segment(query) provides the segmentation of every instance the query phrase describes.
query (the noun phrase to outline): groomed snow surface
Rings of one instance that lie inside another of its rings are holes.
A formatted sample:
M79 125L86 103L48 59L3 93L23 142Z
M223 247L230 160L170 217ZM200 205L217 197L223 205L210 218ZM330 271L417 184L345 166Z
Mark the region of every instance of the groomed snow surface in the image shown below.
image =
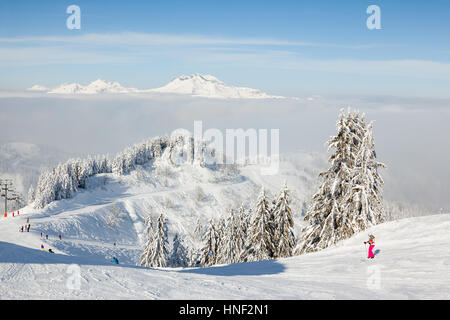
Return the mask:
M450 299L450 253L447 246L450 241L450 215L446 214L404 219L379 225L367 231L376 235L376 258L368 261L363 241L368 237L366 233L359 234L331 248L315 253L283 259L258 262L216 266L207 268L179 268L155 269L139 267L126 261L116 266L104 257L115 255L120 257L126 251L140 250L139 247L124 244L115 246L100 240L82 240L71 235L59 240L56 233L50 233L49 240L40 240L40 227L57 220L59 230L71 227L72 222L95 224L95 218L76 220L77 210L58 217L30 212L0 219L0 267L1 299ZM19 226L26 224L26 218L30 218L31 232L18 233ZM42 242L48 248L58 248L54 254L39 249ZM80 277L78 290L76 276L78 268Z

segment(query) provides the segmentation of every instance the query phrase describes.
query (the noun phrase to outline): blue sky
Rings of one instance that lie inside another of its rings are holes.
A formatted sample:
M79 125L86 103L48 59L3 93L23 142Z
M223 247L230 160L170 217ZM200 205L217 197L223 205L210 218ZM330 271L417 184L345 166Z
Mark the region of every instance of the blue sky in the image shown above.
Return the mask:
M273 94L294 95L359 94L437 97L450 98L450 2L446 0L418 1L383 0L365 1L360 0L342 1L169 1L14 1L0 1L0 90L22 90L35 84L53 87L64 82L88 83L98 78L117 81L126 86L149 88L163 85L172 78L182 74L202 73L211 74L229 84L256 87ZM366 26L366 8L373 3L381 8L381 30L368 30ZM66 29L66 8L74 3L81 8L81 30Z

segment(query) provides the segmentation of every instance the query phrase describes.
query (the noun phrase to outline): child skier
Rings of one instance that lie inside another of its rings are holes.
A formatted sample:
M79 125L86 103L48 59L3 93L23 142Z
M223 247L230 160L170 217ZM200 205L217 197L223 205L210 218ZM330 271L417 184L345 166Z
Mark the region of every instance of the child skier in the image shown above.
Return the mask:
M365 242L364 243L364 244L368 243L369 244L368 257L368 258L372 259L374 258L373 249L375 246L375 237L373 235L369 234L369 240Z

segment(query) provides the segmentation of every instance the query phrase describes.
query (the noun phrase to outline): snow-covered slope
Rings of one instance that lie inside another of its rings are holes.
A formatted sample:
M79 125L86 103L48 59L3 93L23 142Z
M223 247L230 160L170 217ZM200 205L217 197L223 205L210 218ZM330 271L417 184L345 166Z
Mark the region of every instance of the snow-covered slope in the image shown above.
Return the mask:
M186 94L194 96L213 98L225 98L254 99L282 98L284 97L270 95L259 90L245 87L239 87L229 86L213 76L207 75L194 74L190 76L181 76L174 79L166 85L160 88L148 90L151 92L180 94Z
M13 218L8 218L0 220L0 263L1 299L450 299L450 284L448 280L450 267L450 252L442 245L450 242L450 214L405 219L379 225L367 231L375 234L377 238L376 249L378 253L374 260L367 260L363 243L366 239L366 234L359 234L335 246L319 252L284 259L200 268L155 269L138 267L131 263L121 260L121 264L115 266L102 256L120 255L128 251L139 250L134 246L123 242L115 247L110 243L102 241L101 237L88 239L65 234L61 240L56 238L57 231L70 230L71 221L81 219L81 214L75 210L59 217L52 216L50 212L38 214L29 211ZM49 240L40 240L41 228L51 223L53 228ZM25 224L26 218L30 218L32 226L30 233L18 233L19 226ZM41 242L46 247L58 248L54 254L39 250ZM90 219L94 230L96 215L85 215L84 219ZM80 287L76 288L76 271L79 267Z
M280 171L277 176L261 176L260 165L232 166L212 169L189 163L177 165L170 164L169 154L175 151L167 148L161 157L137 168L128 175L118 176L112 173L100 174L87 179L87 188L76 193L73 198L55 201L40 211L28 206L21 211L33 213L35 227L46 233L55 235L61 233L70 238L91 242L100 241L111 244L116 242L135 248L120 254L120 259L131 264L137 264L144 243L143 234L145 217L149 214L154 222L162 212L167 218L169 241L178 233L185 241L187 246L194 251L201 246L201 235L194 232L198 222L205 228L211 218L217 222L222 218L226 218L230 209L237 209L243 204L247 207L252 206L263 184L271 198L279 191L286 181L291 190L291 205L294 211L294 217L299 224L295 230L299 232L306 201L310 198L316 182L316 176L324 164L323 156L318 154L302 153L281 156ZM118 207L124 216L117 228L110 228L107 223L108 217L113 207ZM97 257L102 255L95 247L87 245L80 249ZM73 248L60 248L56 249L70 252Z

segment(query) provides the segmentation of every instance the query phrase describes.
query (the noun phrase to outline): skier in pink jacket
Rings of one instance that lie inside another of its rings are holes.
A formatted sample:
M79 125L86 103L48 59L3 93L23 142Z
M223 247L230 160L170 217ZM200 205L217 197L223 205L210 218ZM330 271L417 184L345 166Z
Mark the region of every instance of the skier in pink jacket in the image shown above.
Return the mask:
M375 246L375 237L371 234L369 234L369 240L363 243L367 243L369 244L368 257L368 258L373 259L374 257L373 249Z

